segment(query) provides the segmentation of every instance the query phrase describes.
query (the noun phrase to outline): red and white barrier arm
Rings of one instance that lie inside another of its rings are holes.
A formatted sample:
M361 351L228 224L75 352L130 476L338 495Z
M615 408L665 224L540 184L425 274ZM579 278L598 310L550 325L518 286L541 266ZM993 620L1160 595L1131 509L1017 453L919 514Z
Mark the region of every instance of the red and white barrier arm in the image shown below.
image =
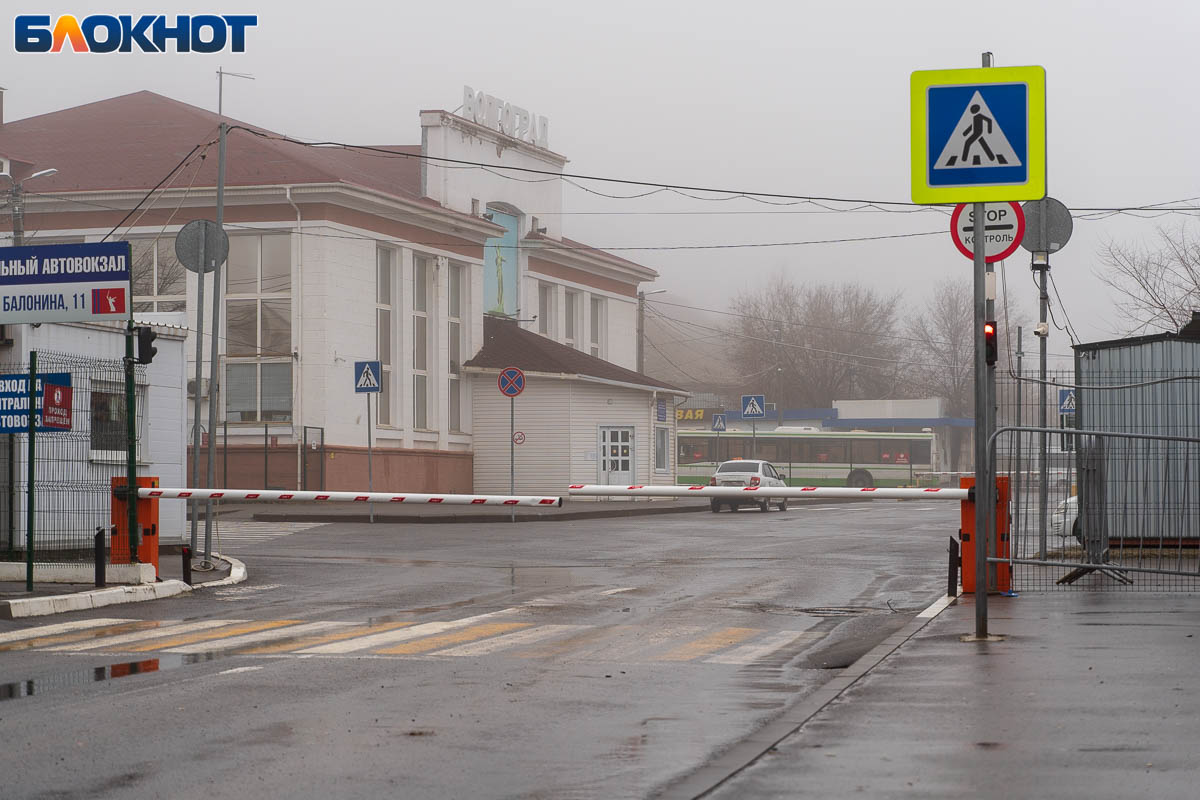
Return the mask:
M745 499L752 496L763 499L795 498L866 499L928 499L967 500L968 489L946 488L889 488L869 487L865 488L831 487L741 487L698 485L692 486L667 486L635 485L624 487L617 486L576 484L569 487L568 494L573 497L705 497L723 499Z
M331 492L260 490L175 488L138 488L138 498L240 501L352 502L422 504L512 506L562 506L562 498L554 496L524 496L359 492L335 491Z

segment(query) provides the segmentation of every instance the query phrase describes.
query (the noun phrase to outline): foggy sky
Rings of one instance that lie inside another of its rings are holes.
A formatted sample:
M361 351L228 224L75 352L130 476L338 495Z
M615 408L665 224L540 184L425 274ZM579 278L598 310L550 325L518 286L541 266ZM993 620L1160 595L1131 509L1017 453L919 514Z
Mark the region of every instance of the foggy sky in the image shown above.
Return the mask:
M27 10L43 13L258 13L245 54L15 54L10 15L2 26L10 42L0 47L0 85L6 86L5 117L10 121L144 88L216 111L217 68L254 74L255 81L225 79L225 114L294 136L370 144L419 142L418 110L457 107L465 83L550 118L550 148L568 157L570 172L742 190L894 201L909 201L909 75L913 70L979 67L981 51L991 50L997 66L1040 64L1047 70L1049 193L1073 208L1145 205L1198 196L1197 102L1199 8L1188 2L631 2L532 2L378 3L344 0L326 11L279 0L211 6L162 0L157 3L51 3ZM768 206L746 200L704 202L666 194L639 200L605 200L567 185L564 208L571 213L564 225L566 235L602 247L784 242L949 230L943 213L648 214L644 212L815 211L809 206ZM853 280L904 293L917 306L935 281L972 269L945 234L906 240L795 247L685 251L615 251L661 272L657 285L698 305L724 309L730 296L781 271L800 281ZM1157 226L1191 222L1179 214L1148 220L1125 216L1076 223L1072 242L1052 260L1052 272L1070 318L1083 342L1112 338L1118 333L1112 298L1093 276L1102 243L1151 241ZM1005 265L1011 299L1036 320L1036 298L1024 249ZM594 189L625 196L646 191L632 186L589 184ZM1069 353L1066 335L1053 330L1050 351Z

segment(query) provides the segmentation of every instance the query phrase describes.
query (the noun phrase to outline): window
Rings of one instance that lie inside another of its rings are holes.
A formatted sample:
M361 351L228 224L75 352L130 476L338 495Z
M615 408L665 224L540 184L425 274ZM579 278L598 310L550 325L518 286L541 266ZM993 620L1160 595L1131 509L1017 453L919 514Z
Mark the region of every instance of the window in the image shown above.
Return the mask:
M554 288L551 284L543 283L538 283L538 332L544 335L551 335L551 323L553 304L553 296Z
M463 348L462 331L464 265L452 261L449 265L448 309L448 400L448 429L452 431L462 431L461 411L461 364Z
M381 363L382 372L381 381L381 389L377 397L378 425L389 426L393 423L391 406L393 367L392 349L393 333L392 290L395 255L393 250L383 247L377 247L376 297L377 358Z
M670 472L670 428L662 426L655 426L655 468L656 472Z
M261 422L290 421L292 417L291 234L232 235L226 269L226 386L226 419L231 422Z
M591 296L590 301L590 355L597 357L602 357L602 334L604 330L605 303L603 297Z
M106 386L93 385L90 395L90 450L95 451L125 451L127 443L127 428L124 389L115 385L110 387Z
M186 310L186 271L175 255L173 237L154 240L131 240L133 265L133 312L174 312Z
M431 257L415 254L413 268L414 272L413 307L413 347L412 356L413 378L413 427L419 429L428 429L428 355L429 351L428 330L428 315L431 265L433 261Z
M573 291L567 291L565 294L564 309L564 335L565 343L573 347L578 339L576 324L578 297L578 293Z

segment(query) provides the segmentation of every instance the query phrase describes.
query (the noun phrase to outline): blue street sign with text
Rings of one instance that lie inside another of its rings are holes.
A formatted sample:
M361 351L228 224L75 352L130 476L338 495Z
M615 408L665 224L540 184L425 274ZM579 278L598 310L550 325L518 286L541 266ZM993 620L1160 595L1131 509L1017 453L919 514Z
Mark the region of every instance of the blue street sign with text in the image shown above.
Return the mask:
M28 432L28 373L14 373L12 374L0 374L0 433L11 434ZM42 426L40 411L44 384L68 387L72 386L72 373L57 373L39 373L35 388L36 432L53 432L61 429Z

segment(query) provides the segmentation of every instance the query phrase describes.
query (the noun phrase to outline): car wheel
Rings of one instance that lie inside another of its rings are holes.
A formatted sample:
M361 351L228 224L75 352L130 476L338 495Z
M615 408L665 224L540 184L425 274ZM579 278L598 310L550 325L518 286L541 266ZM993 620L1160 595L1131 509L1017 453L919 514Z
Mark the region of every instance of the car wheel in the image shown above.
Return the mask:
M765 512L769 511L769 501L764 500L759 502L760 511Z
M784 512L787 510L787 499L783 497L780 501L778 505L779 511Z
M719 501L713 498L710 502L710 508L713 513L719 513L721 509L721 505Z
M1080 545L1083 545L1083 537L1079 519L1077 518L1074 523L1072 528L1072 532L1075 539Z

